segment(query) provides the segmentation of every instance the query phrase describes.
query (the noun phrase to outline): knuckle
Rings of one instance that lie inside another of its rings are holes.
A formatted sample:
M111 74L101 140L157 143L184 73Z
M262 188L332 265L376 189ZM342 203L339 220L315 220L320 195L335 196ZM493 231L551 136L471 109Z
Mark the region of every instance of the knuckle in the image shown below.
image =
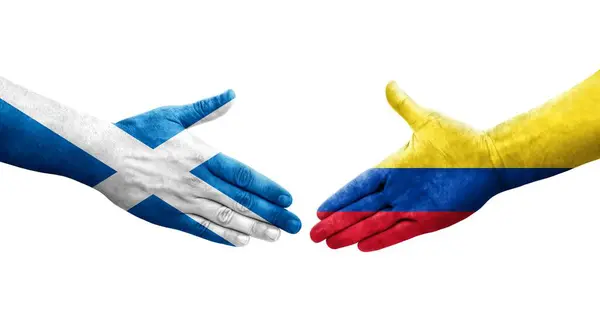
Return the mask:
M194 152L193 157L192 159L197 162L204 162L208 160L208 156L200 150L198 150Z
M196 196L203 197L214 197L218 194L216 190L213 188L207 183L202 180L198 179L193 192L198 195Z
M250 194L246 192L242 192L237 201L238 207L237 207L240 212L246 212L250 210L254 205L254 200L251 194Z
M269 219L268 219L271 224L276 225L277 225L281 217L283 210L278 208L276 209L274 209L274 210Z
M203 101L200 101L193 103L192 106L194 110L195 111L202 116L205 116L206 114L205 109L206 111L205 102Z
M244 246L248 244L250 240L250 237L246 235L235 232L233 235L233 239L235 239L235 242L237 246Z
M210 159L206 161L207 163L208 169L213 172L216 171L220 171L224 170L224 165L222 161L217 159Z
M231 208L225 207L223 206L218 209L217 214L217 219L221 225L227 225L232 221L234 214L233 210L229 209Z
M209 229L210 225L211 227L211 222L207 220L203 220L199 222L205 229Z
M253 236L264 238L269 227L268 224L262 222L257 220L253 220L252 223L250 231Z
M252 183L253 179L252 173L248 167L240 167L237 171L235 175L235 181L238 186L243 187L247 187Z
M196 187L200 186L201 180L195 176L190 174L189 174L182 177L182 183L185 184L186 184L192 187Z
M250 232L252 235L256 235L260 234L260 230L259 229L260 225L259 225L258 221L252 221L251 227L250 228Z

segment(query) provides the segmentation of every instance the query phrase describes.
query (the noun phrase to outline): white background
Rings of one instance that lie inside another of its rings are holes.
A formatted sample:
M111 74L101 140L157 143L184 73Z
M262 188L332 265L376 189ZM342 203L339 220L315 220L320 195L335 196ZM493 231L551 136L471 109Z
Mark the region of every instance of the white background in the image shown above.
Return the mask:
M304 221L303 231L273 244L253 240L248 247L237 249L216 245L183 233L154 226L125 213L96 192L70 180L0 165L0 325L54 324L67 325L456 325L558 324L599 325L600 290L598 189L600 164L595 162L567 173L499 195L472 217L450 228L368 255L352 247L336 251L309 241L317 206L346 182L404 144L411 130L385 103L385 83L394 78L416 101L480 128L487 128L536 106L583 80L600 68L600 23L597 2L503 1L494 6L477 1L341 1L337 2L237 1L168 1L168 5L105 0L92 6L79 1L2 1L0 8L0 74L14 82L75 108L114 122L162 105L189 103L233 87L239 97L235 106L224 118L194 130L210 144L258 169L289 189L296 198L292 208Z

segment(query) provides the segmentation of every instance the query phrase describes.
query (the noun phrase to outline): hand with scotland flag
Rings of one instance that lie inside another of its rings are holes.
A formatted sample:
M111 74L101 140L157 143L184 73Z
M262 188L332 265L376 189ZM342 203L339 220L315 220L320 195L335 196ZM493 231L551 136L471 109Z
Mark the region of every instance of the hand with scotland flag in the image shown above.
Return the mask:
M226 113L234 101L235 95L231 89L220 95L188 105L162 107L114 124L83 114L43 97L0 77L0 161L26 169L68 177L99 190L115 204L134 215L157 225L179 230L218 243L235 246L247 245L251 237L274 242L280 237L280 230L295 234L302 228L299 218L285 208L293 203L290 193L260 173L211 147L185 129L216 119Z
M317 243L325 240L329 248L336 249L357 244L360 251L374 251L394 245L417 236L443 229L465 219L483 206L490 198L504 191L558 174L572 168L600 158L600 72L597 73L568 92L529 112L516 117L488 131L480 131L418 105L392 82L387 85L386 94L390 106L409 124L413 131L412 139L398 151L388 157L375 167L364 172L333 195L318 208L317 216L321 221L311 229L311 239Z

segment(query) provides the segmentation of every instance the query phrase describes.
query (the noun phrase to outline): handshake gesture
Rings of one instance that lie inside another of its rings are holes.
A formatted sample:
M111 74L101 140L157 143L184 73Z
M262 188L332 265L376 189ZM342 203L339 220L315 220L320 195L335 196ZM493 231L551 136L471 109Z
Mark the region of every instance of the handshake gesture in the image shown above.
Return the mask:
M240 162L221 153L187 131L191 127L216 119L228 111L236 97L232 91L188 105L163 107L113 124L75 111L0 78L0 161L31 170L65 176L100 191L115 204L134 215L155 224L183 231L214 242L236 246L246 245L252 237L268 241L279 240L281 230L294 234L301 229L301 220L287 209L292 203L292 196L284 188ZM386 94L389 104L408 124L414 132L408 143L376 166L362 173L323 203L316 214L321 221L312 228L310 235L314 242L326 241L329 247L335 249L357 244L360 251L374 251L450 226L470 216L495 195L507 190L557 174L600 158L600 72L573 89L540 107L486 131L480 131L417 104L393 82L387 85Z

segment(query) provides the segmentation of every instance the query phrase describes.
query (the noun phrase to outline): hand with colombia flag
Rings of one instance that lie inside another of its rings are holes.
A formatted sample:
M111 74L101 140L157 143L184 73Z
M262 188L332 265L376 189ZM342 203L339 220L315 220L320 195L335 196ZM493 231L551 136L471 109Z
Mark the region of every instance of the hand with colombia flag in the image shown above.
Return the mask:
M392 82L387 85L386 94L389 104L410 125L414 132L411 140L401 149L388 157L375 167L364 172L337 192L321 205L317 214L321 221L310 231L313 242L326 241L330 248L335 249L357 244L360 251L373 251L388 247L420 235L448 227L470 216L498 193L549 177L600 158L600 71L596 74L564 94L534 110L506 122L488 131L480 131L418 105Z

